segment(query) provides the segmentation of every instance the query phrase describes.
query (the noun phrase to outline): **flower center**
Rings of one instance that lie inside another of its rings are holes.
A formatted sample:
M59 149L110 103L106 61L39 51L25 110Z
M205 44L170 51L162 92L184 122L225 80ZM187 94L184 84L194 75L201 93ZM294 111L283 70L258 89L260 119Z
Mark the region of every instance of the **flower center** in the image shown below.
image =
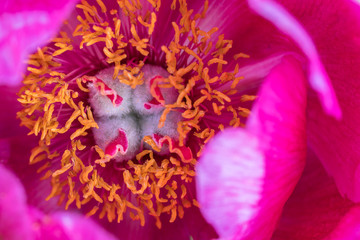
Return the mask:
M161 228L161 216L168 215L168 222L184 217L184 209L198 205L194 188L195 166L205 144L219 131L227 127L241 127L250 111L241 103L253 100L254 96L241 95L237 90L240 79L238 63L234 62L239 58L248 56L242 53L226 55L232 47L232 40L224 40L224 34L217 34L218 27L201 31L199 22L204 18L209 5L207 0L196 15L188 6L185 0L168 2L154 1L133 1L121 0L105 2L97 0L95 5L83 0L77 6L80 13L76 18L67 21L57 37L49 44L31 55L27 75L24 80L24 85L19 94L19 100L25 108L17 112L22 124L30 129L30 133L39 136L39 145L33 149L29 160L31 164L40 164L38 172L44 172L42 179L49 179L52 189L47 198L59 197L59 205L64 203L66 209L74 203L79 209L86 205L88 217L97 213L100 218L107 217L108 221L128 219L139 220L141 225L145 225L146 213L156 218L156 227Z
M162 115L165 109L165 104L170 104L176 101L178 93L172 88L163 88L159 87L169 75L167 71L160 67L151 65L142 66L143 84L138 86L134 89L124 83L118 78L113 79L114 68L109 68L100 72L95 77L84 77L83 80L89 82L88 87L90 91L89 96L89 101L94 112L96 121L99 128L93 128L93 132L96 143L103 151L117 161L130 160L134 158L137 154L145 149L156 149L160 155L169 154L172 149L169 149L169 141L176 146L180 135L177 131L177 124L182 118L180 112L174 111L167 114L166 119L162 119ZM191 159L191 151L186 148L182 148L184 155Z

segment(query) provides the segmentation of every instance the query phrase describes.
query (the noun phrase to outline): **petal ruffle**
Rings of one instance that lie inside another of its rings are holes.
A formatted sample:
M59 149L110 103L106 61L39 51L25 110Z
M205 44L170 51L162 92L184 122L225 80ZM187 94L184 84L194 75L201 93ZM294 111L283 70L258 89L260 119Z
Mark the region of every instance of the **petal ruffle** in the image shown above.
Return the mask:
M27 0L18 0L16 1L6 1L0 7L0 85L18 85L21 79L21 74L24 70L26 58L30 52L35 51L37 47L41 47L46 41L49 41L51 36L55 34L64 19L70 11L76 1L74 0L50 1L31 1L31 5Z
M221 237L239 239L269 239L275 227L283 206L293 190L302 172L306 151L305 132L306 82L300 64L292 58L286 57L281 63L270 72L263 85L246 129L230 129L218 135L207 146L197 166L197 176L198 198L201 205L201 209L205 217L215 228Z

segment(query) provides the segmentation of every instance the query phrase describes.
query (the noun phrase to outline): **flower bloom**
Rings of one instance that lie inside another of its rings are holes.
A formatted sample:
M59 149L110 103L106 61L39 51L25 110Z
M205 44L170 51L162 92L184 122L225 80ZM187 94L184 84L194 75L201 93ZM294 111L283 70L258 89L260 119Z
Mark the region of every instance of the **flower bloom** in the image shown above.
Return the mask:
M251 12L245 2L176 2L82 1L61 29L58 36L31 56L19 100L24 107L18 114L22 124L29 128L39 143L31 152L30 161L43 175L42 180L51 182L47 200L55 199L66 208L78 207L84 210L88 216L96 215L107 220L109 229L126 238L130 238L128 227L145 226L136 231L137 237L156 236L161 230L152 230L152 224L162 229L161 237L174 239L171 229L181 229L178 238L209 238L217 236L199 214L194 186L195 166L203 148L215 134L227 127L242 127L250 112L249 105L256 98L252 94L260 81L266 78L257 104L245 130L226 131L210 144L199 167L199 196L204 214L222 237L245 236L251 229L260 239L270 237L277 221L263 221L270 226L263 231L254 216L264 219L279 218L281 208L291 193L303 169L305 154L305 130L306 82L302 69L307 69L311 85L317 92L326 111L339 119L341 113L333 91L312 41L285 11L269 1L250 1L250 6L289 35L283 35L270 24ZM272 203L273 195L266 195L280 181L281 194ZM240 12L245 20L240 25L236 17ZM227 184L229 176L236 181L237 186ZM225 209L229 222L224 220L221 209ZM211 172L208 176L200 174L207 168ZM286 99L286 104L279 106L279 99ZM263 184L264 178L269 175L271 180ZM214 190L202 186L219 186ZM241 191L250 184L249 192ZM284 18L293 24L284 24ZM294 85L289 82L288 78L293 78ZM241 201L247 204L232 205ZM267 204L261 205L263 198Z

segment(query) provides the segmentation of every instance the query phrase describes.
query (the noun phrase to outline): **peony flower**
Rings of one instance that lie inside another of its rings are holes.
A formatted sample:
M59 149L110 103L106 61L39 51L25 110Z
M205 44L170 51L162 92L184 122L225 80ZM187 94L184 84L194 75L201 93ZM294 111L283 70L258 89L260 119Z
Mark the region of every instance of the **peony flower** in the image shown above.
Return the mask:
M356 3L348 1L336 1L331 4L327 1L310 2L282 1L283 7L274 1L248 1L251 8L270 21L296 42L308 58L304 63L301 58L295 59L287 57L267 75L258 94L258 98L244 129L230 129L219 134L206 146L197 168L197 190L202 212L207 220L213 225L220 237L226 239L359 239L359 224L358 197L358 160L356 122L354 114L359 107L351 93L356 91L358 72L353 66L356 62L359 46L357 36L359 32L359 7ZM321 61L329 75L339 101L343 117L341 121L337 121L323 113L315 97L307 89L307 79L314 88L324 87L310 82L320 75L310 73ZM340 18L336 18L339 8L345 14ZM304 66L306 62L312 64L304 71ZM321 9L321 15L314 14ZM351 111L348 105L351 101Z
M255 239L270 238L282 209L302 173L306 151L305 116L307 91L306 76L328 114L340 119L341 113L334 92L322 64L322 58L312 41L298 22L279 5L269 1L249 1L249 5L262 16L272 21L276 27L249 9L246 1L192 1L97 1L81 1L62 26L57 36L31 56L22 88L18 94L22 106L17 115L23 125L30 129L29 137L24 137L20 129L11 123L2 133L2 137L13 137L2 141L4 161L22 177L27 189L30 203L47 212L60 207L68 209L78 208L88 216L101 219L102 224L120 238L189 239L209 239L217 236L212 227L206 223L198 209L194 177L198 171L195 167L204 147L216 133L220 133L206 148L199 169L198 195L204 215L221 237L255 236ZM9 109L12 89L4 89L2 96L9 113L1 121L12 122L16 109ZM258 86L265 79L250 119L246 121ZM320 151L316 139L309 143L315 152ZM344 188L355 181L351 178L341 183ZM309 107L310 114L312 108L317 109L315 118L322 116L318 107ZM237 184L228 184L228 178L235 179ZM25 159L30 159L30 167L25 163ZM279 99L289 100L281 105ZM318 104L316 98L312 96L314 104ZM225 128L235 128L221 133ZM272 191L274 186L281 191Z

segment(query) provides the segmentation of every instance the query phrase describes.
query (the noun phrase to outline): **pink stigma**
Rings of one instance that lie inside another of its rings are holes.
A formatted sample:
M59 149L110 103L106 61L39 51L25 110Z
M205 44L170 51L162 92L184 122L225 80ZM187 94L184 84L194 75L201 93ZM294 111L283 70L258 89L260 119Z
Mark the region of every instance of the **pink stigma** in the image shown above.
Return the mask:
M162 78L164 77L160 76L156 76L150 80L150 91L153 96L161 105L165 105L165 101L163 96L158 85Z
M147 109L152 109L150 108L154 105L161 105L161 104L157 99L153 98L152 100L144 104L144 108Z
M170 152L175 153L182 157L183 161L186 162L190 162L193 158L192 152L191 151L189 147L184 146L180 146L177 141L176 141L168 136L164 136L157 134L153 134L152 137L156 144L157 145L161 148L164 144L168 144Z
M127 151L128 147L128 142L126 134L124 130L120 128L118 129L119 133L118 136L106 146L105 150L105 154L110 154L108 155L114 156L119 152L124 155Z
M102 80L96 77L84 77L83 80L87 82L92 82L100 92L103 95L109 98L113 105L117 107L120 106L123 100L123 98L116 93L116 91L107 86Z

